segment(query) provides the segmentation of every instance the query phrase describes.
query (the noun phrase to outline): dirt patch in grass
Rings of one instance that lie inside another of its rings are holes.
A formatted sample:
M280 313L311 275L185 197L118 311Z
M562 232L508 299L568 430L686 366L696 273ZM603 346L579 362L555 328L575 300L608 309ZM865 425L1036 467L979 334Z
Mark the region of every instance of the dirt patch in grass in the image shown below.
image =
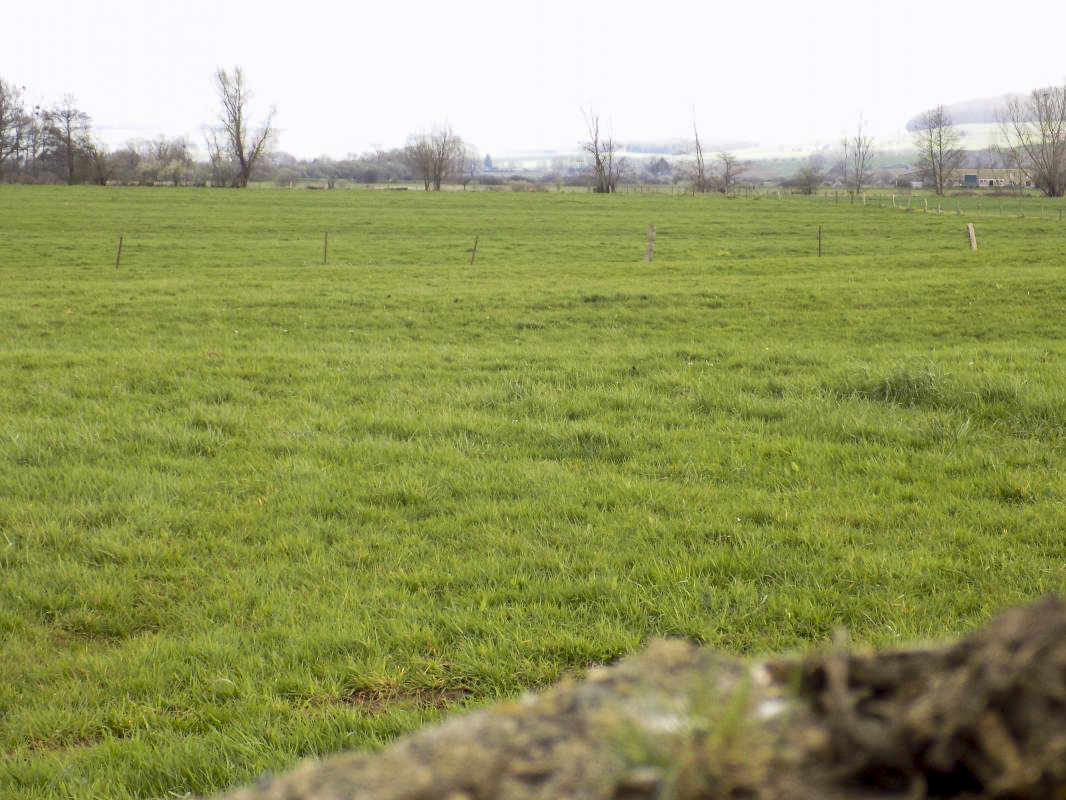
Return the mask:
M461 703L471 696L472 691L461 688L423 688L407 689L391 688L387 689L364 688L353 691L340 699L341 703L358 708L365 713L373 715L382 714L395 709L425 708L446 709Z

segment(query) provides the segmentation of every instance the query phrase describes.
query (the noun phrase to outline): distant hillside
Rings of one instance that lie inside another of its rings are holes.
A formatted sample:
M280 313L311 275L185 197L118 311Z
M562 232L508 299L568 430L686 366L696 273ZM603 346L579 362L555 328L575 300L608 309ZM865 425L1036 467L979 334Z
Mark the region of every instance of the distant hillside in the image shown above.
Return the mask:
M971 100L944 106L955 124L988 123L998 123L998 114L1010 98L1019 96L1015 94L1004 94L995 97ZM920 115L916 116L908 121L906 127L909 132L918 129Z
M659 155L681 155L690 153L692 149L692 139L674 138L669 139L626 142L624 148L628 153L639 153ZM746 149L757 145L754 141L736 139L732 140L710 141L702 142L704 153L713 153Z

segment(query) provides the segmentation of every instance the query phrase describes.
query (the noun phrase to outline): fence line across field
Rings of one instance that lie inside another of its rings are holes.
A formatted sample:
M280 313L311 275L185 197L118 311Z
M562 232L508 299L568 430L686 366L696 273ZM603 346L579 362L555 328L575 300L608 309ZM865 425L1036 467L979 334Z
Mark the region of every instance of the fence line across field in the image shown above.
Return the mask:
M1051 221L1063 222L1066 210L1066 198L1041 198L1025 195L1017 197L1017 213L1007 213L1007 202L1000 198L991 209L985 208L990 198L974 197L972 206L964 207L963 198L956 195L954 199L955 216L962 216L963 211L975 218L994 216L1006 219L1025 219L1028 211L1032 220L1037 218L1035 207L1039 207L1039 219L1044 222ZM876 197L876 207L880 210L912 211L915 194L908 191L906 206L899 205L896 192L872 194L847 190L850 200L846 207L860 213L875 206L871 198ZM796 199L818 201L819 194L783 190L778 187L741 187L743 189L724 195L734 200L740 198L749 200L754 208L757 202L768 200L780 201ZM653 262L656 239L656 225L649 225L646 231L644 255L644 262ZM127 235L119 234L114 261L114 270L118 271L122 265ZM328 265L330 252L330 229L324 229L322 236L321 264ZM836 207L840 205L840 189L822 189L821 199ZM472 247L465 250L469 257L469 264L473 266L479 251L479 236L475 236ZM817 226L817 256L824 254L824 237L823 224ZM973 223L967 223L967 231L972 249L977 250ZM930 214L929 195L921 195L923 217ZM935 207L935 216L944 216L944 197L940 196ZM647 187L643 184L631 184L622 191L644 192ZM662 189L656 185L648 191L662 194ZM696 194L683 191L678 196L692 196ZM709 197L723 194L718 192L706 192ZM134 252L144 252L143 246L137 246ZM768 208L776 207L777 203L773 202ZM672 191L677 191L677 187L670 187Z

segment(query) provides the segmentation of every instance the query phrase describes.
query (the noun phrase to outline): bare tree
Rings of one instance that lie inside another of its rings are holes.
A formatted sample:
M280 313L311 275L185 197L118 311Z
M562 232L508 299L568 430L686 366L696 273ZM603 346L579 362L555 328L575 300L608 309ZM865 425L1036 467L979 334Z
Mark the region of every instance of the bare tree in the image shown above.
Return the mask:
M8 158L17 155L20 149L23 129L21 123L25 116L21 90L0 78L0 170Z
M841 141L842 150L841 169L843 182L852 194L858 194L867 175L874 138L867 130L866 124L860 114L854 135L850 136L846 132Z
M125 184L139 182L141 173L141 165L143 158L134 141L130 141L110 154L110 161L113 172L111 177Z
M1001 148L997 138L994 133L989 144L984 148L977 151L974 155L975 166L980 169L991 168L999 168L1004 166L1004 161Z
M425 191L431 190L433 174L433 150L428 132L422 132L410 135L404 153L405 160L412 172L423 180Z
M709 184L702 146L699 138L695 115L695 110L693 110L694 149L695 159L692 170L692 175L695 192L705 193L708 190Z
M20 161L23 168L34 178L38 175L44 153L46 112L39 104L35 104L32 109L27 107L18 120L19 131L15 138L19 141L19 149L16 153L15 160Z
M731 192L746 169L735 155L729 152L721 152L716 155L719 162L719 168L715 180L719 190L724 193Z
M115 163L112 159L106 144L97 138L89 135L83 142L83 152L89 166L93 181L97 184L103 186L107 185L115 171Z
M946 184L962 163L965 152L960 146L963 137L961 132L955 127L952 118L943 105L939 105L935 108L924 112L918 117L913 135L913 142L918 152L918 168L932 184L937 195L944 195Z
M204 127L204 137L210 165L210 177L209 182L211 186L226 186L232 184L237 178L237 171L234 160L230 156L223 132L220 128Z
M660 157L652 162L648 167L648 171L653 179L657 181L662 180L672 175L673 169L669 162L664 157Z
M792 179L785 184L797 187L802 195L814 195L825 179L822 157L818 152L810 156L806 165L800 168Z
M839 165L841 177L841 181L846 188L851 185L849 180L850 170L850 161L851 143L846 133L841 140L841 156Z
M76 179L78 161L85 153L85 145L89 137L91 121L88 115L78 108L76 100L70 95L65 95L60 102L46 111L44 132L46 156L52 161L56 169L66 180L68 184L74 184Z
M475 176L482 159L478 151L475 147L468 145L464 145L461 153L457 160L456 167L456 174L465 191L468 185Z
M275 109L271 106L262 122L253 133L250 132L249 105L253 96L242 69L236 66L231 74L221 67L215 73L215 86L221 106L218 118L220 126L205 135L209 152L213 152L220 160L224 153L232 162L235 168L229 183L233 188L242 188L247 186L258 161L272 146L276 137L276 130L274 126ZM217 175L222 171L213 169L213 174Z
M448 124L432 126L429 130L419 132L410 136L405 151L405 158L411 170L423 180L425 190L439 191L444 180L461 169L465 150L462 140Z
M431 141L433 156L433 189L439 191L444 180L453 175L460 169L463 155L465 151L462 139L447 125L435 127L431 134Z
M1066 196L1066 84L1059 87L1049 86L1034 90L1026 97L1012 97L1007 103L1000 116L1000 140L999 152L1002 159L1019 170L1039 189L1050 197Z
M594 182L593 191L597 193L613 193L620 178L619 168L624 166L616 157L617 145L610 131L601 135L599 115L590 106L588 110L582 109L588 133L588 139L581 143L581 148L592 158L593 178Z
M141 150L143 163L142 170L149 182L171 182L177 186L184 182L193 165L191 150L192 146L186 137L181 136L170 138L160 135L153 139L142 143Z

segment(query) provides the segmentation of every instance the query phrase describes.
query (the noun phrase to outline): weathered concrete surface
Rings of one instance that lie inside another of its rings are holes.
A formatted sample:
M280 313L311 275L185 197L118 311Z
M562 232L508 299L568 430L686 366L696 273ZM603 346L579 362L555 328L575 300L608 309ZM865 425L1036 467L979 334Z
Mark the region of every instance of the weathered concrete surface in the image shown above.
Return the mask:
M854 655L840 649L794 660L748 664L681 641L657 641L641 654L514 703L457 717L399 741L379 754L346 754L302 764L290 773L229 794L228 800L553 800L564 798L751 798L780 800L950 797L1066 800L1066 603L1052 599L1003 615L981 632L941 648Z

